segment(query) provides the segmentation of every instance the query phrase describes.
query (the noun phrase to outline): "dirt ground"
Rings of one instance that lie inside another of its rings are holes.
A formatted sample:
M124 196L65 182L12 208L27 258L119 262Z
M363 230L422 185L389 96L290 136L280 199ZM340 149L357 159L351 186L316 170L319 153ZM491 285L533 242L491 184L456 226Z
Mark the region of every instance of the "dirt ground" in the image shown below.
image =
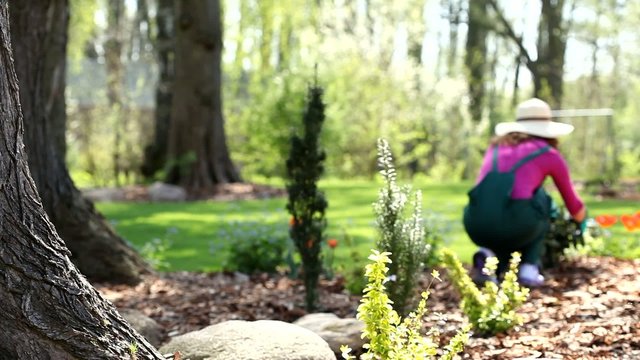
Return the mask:
M487 338L473 336L460 356L463 359L507 359L524 358L579 359L640 359L640 260L631 261L608 258L581 258L565 262L561 268L546 272L548 282L544 287L532 290L530 298L521 310L525 320L525 324L504 334ZM248 320L271 319L291 322L305 314L303 307L303 288L301 282L281 275L262 274L250 276L231 273L213 273L209 274L181 272L148 278L136 287L117 286L98 284L98 290L118 307L138 309L158 322L168 337L199 329L225 320L236 319ZM425 318L425 327L439 326L443 334L441 341L444 345L465 320L458 308L458 296L444 274L442 283L435 284L428 305L431 313ZM321 304L323 312L332 312L341 317L354 317L360 297L347 294L341 278L330 281L321 281ZM443 322L439 313L446 314L447 321Z

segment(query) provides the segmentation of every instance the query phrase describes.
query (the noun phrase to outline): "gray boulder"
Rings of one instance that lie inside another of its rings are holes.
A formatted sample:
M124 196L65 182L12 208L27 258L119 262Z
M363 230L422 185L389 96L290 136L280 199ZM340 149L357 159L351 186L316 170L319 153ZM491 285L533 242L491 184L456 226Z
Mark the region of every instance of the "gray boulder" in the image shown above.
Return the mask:
M213 325L197 331L174 337L159 350L164 354L180 352L181 358L193 360L216 360L220 359L253 360L335 360L335 355L324 340L309 330L286 322L269 320L261 320L253 322L233 320Z
M133 309L119 309L118 311L127 322L139 333L148 340L151 345L157 347L162 343L163 337L163 333L159 324L154 320L137 310Z
M174 185L158 182L154 182L148 189L148 196L151 201L185 201L187 198L187 193L182 187Z
M361 338L362 331L364 328L364 323L354 318L340 318L332 313L314 313L305 315L293 323L310 330L317 334L327 342L334 353L340 354L340 346L346 345L355 350L361 349L364 344L364 339Z

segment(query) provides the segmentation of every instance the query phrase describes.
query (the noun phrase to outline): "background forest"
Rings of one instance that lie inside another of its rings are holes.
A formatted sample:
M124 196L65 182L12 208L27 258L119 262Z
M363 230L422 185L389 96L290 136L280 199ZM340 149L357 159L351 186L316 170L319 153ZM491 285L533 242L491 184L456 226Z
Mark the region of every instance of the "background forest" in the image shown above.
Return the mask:
M398 159L400 174L452 180L473 178L486 143L496 122L512 120L514 104L535 94L553 104L553 109L603 109L584 116L561 118L576 125L576 131L561 144L576 177L583 180L637 178L640 173L640 109L636 99L640 89L638 26L640 22L640 2L619 0L513 1L437 0L223 0L223 34L222 75L223 112L229 153L244 180L257 181L284 176L290 133L299 125L307 86L316 79L324 87L327 119L322 135L327 154L327 174L331 177L372 177L376 172L375 139L388 138ZM176 47L173 2L165 0L72 0L68 50L67 83L67 159L73 178L79 186L104 186L164 178L166 143L174 78L173 61ZM171 161L189 162L188 157Z

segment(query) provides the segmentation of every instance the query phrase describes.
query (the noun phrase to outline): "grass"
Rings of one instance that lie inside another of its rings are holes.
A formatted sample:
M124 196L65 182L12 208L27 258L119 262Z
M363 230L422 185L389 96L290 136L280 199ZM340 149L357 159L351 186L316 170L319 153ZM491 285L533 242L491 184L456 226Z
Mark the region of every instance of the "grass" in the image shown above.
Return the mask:
M97 207L112 223L120 234L139 248L156 238L169 238L171 246L164 256L168 264L167 271L216 271L221 269L230 242L219 235L221 230L229 227L231 222L259 222L282 227L283 232L287 231L289 215L285 210L286 198L277 199L217 202L205 201L182 203L97 203ZM327 238L336 238L340 242L345 231L353 238L355 249L364 259L369 254L375 239L374 217L372 204L376 199L381 182L361 180L329 180L319 183L329 199ZM425 214L434 213L446 230L446 246L450 248L465 262L469 259L476 248L465 234L460 220L470 183L437 183L426 181L414 181L414 188L423 191L423 207ZM602 201L586 197L590 215L632 213L639 210L637 202L608 200ZM355 265L349 255L350 250L340 243L335 252L335 265L343 265L348 268ZM613 229L613 239L624 236L624 228L616 225Z

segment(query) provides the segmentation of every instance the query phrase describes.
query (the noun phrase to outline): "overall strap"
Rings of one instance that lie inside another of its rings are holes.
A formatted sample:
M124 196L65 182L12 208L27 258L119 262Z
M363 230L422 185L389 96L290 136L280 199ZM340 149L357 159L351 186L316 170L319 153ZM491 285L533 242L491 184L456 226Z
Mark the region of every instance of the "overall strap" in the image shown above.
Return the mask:
M496 144L493 149L493 153L492 170L494 172L498 172L498 158L499 146Z
M529 161L548 151L551 147L550 145L546 145L546 146L535 151L523 158L519 161L511 168L509 172L514 172L523 165Z

